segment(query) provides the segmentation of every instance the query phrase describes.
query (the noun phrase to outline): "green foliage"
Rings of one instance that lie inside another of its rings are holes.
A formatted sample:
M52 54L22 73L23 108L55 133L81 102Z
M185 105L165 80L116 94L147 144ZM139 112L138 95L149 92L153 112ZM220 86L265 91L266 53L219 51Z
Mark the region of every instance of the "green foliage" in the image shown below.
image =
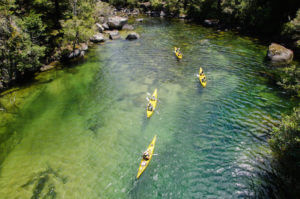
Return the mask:
M298 95L299 98L300 96L300 69L296 65L293 65L282 68L278 68L275 73L276 73L275 76L277 76L278 82L279 85L281 86L291 94L294 95Z
M293 113L289 116L284 116L279 127L273 130L272 137L269 141L269 143L274 154L279 160L292 162L298 166L300 170L300 125L299 127L300 121L300 107L296 108L295 108Z
M62 30L64 34L64 44L72 44L74 50L76 45L80 42L84 42L85 41L94 34L94 29L93 31L92 27L95 22L93 15L93 10L92 3L91 5L88 1L80 0L73 0L69 15L70 15L70 19L65 20L61 20Z
M15 78L18 72L22 72L30 70L34 70L40 66L40 60L44 55L45 47L40 46L33 43L31 39L29 34L25 32L22 28L24 24L22 20L16 17L6 16L0 16L0 31L1 35L0 44L1 42L0 51L0 57L1 73L4 74L5 81Z
M43 23L41 19L41 14L35 14L34 12L30 12L28 16L23 17L19 22L23 30L29 35L31 40L36 44L41 44L44 42L40 41L45 37L46 33L45 34L46 25L44 24Z

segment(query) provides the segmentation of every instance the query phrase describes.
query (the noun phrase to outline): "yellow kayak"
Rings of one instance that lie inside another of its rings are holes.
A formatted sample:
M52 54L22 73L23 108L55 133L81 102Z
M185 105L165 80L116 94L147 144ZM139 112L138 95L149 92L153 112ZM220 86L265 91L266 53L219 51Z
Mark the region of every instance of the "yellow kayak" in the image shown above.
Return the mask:
M203 70L200 66L199 73L199 80L202 86L205 88L207 83L206 77L203 72Z
M152 141L149 146L148 145L147 151L149 154L149 158L148 160L142 159L138 170L137 179L141 176L141 174L145 171L151 160L154 153L154 150L156 139L157 136L155 135Z
M155 109L157 104L157 89L155 89L153 95L151 97L147 106L147 118L150 118L154 112Z
M174 47L174 52L176 56L178 59L182 59L182 55L183 57L182 53L177 51L178 48L176 47Z

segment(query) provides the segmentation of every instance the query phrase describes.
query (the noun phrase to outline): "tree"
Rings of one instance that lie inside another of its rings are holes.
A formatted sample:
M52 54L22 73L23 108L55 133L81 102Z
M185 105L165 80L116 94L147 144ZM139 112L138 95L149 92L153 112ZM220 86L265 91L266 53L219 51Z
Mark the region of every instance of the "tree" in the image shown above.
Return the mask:
M45 47L35 44L31 41L31 37L29 32L25 32L30 29L26 29L26 23L20 18L14 16L12 10L15 6L14 1L6 1L6 4L0 6L0 10L2 11L0 17L0 67L2 78L7 85L11 80L16 79L18 74L26 72L35 70L41 65L40 60L44 55ZM34 34L31 35L34 37Z
M91 2L84 0L71 0L69 15L69 19L61 21L62 28L64 35L64 39L65 44L72 44L72 50L75 50L76 46L79 42L83 42L89 39L89 37L93 35L94 31L92 28L95 22L93 16L93 10Z

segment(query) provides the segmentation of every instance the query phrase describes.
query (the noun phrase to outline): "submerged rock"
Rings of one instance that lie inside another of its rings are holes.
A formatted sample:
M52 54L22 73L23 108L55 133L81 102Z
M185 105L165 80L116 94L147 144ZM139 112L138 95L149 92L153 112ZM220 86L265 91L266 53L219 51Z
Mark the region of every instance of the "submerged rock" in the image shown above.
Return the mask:
M125 24L122 28L122 30L134 30L134 27L131 25Z
M126 40L132 40L139 39L140 36L138 36L140 35L134 32L131 33L129 33L126 38Z
M90 41L95 42L93 43L104 42L105 41L104 37L102 33L98 33L94 35L90 38Z
M109 16L108 21L107 23L110 29L122 29L123 25L125 25L127 23L128 19L128 18L121 17L117 16L112 16L114 17L110 17Z
M289 63L293 60L293 51L284 47L284 46L274 43L272 43L269 47L268 49L267 56L271 61L272 62L276 64L280 64Z
M51 69L57 66L59 63L58 61L55 61L53 62L48 65L43 65L40 69L41 72L43 72Z

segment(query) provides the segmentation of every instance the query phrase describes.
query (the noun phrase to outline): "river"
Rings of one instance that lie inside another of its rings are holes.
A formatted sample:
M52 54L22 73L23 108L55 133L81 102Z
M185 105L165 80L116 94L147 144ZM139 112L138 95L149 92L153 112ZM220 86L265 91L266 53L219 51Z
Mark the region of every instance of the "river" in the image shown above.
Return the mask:
M266 141L266 135L280 120L282 113L288 113L294 105L284 92L269 84L267 79L258 73L266 67L264 60L267 48L256 39L240 36L236 33L219 31L180 21L146 18L143 23L136 24L136 30L142 37L138 40L132 41L120 40L110 41L91 48L85 60L61 69L57 68L37 75L32 83L3 92L0 99L1 112L0 119L0 198L201 198L242 198L256 195L251 186L255 180L263 162L262 154L268 154L269 148ZM142 154L155 135L157 135L155 153L149 166L139 180L135 179ZM146 96L158 88L158 107L151 119L146 118ZM207 88L202 88L196 75L201 65L208 79ZM173 46L180 46L184 58L179 62L173 54Z

